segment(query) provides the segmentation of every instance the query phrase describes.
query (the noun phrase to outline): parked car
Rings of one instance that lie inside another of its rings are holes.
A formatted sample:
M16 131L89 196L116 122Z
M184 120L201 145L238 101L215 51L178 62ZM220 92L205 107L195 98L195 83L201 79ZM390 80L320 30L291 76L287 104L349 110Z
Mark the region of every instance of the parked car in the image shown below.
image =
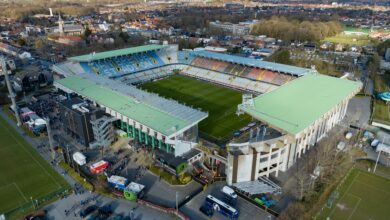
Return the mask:
M99 211L100 216L107 218L107 217L113 213L112 209L110 204L107 204L99 208L98 213Z
M100 220L105 218L101 218L99 214L95 212L96 213L91 213L93 214L89 215L87 219L90 220Z
M81 211L80 212L80 217L84 218L91 213L95 211L98 207L96 205L93 205L89 206Z

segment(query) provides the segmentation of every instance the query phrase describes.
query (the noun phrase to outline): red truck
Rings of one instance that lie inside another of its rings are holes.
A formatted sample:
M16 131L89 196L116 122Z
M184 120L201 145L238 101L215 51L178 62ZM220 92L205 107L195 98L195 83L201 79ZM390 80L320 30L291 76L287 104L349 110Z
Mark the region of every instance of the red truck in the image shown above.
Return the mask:
M90 168L90 172L94 174L100 173L104 171L109 165L110 164L106 161L102 160L98 162L93 164Z

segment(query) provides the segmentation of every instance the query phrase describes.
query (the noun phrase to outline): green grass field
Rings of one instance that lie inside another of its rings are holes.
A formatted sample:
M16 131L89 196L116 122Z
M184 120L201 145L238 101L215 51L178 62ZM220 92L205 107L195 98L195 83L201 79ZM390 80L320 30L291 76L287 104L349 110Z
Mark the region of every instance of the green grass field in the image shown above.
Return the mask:
M373 219L377 220L384 219L382 220L389 219L390 215L390 211L389 207L390 201L390 180L383 177L354 168L344 181L344 182L340 184L337 190L340 194L338 199L333 204L330 209L325 207L316 219L327 219L328 216L333 220L362 220Z
M374 99L373 120L374 121L390 125L390 113L389 104L387 104L384 100ZM376 75L374 79L374 87L376 92L382 92L389 91L388 85L390 84L390 76L386 75Z
M242 93L237 91L216 85L187 77L178 75L175 75L165 79L141 85L141 88L159 94L164 97L175 99L190 106L196 107L208 112L210 115L199 124L199 130L217 139L222 139L230 135L234 131L244 126L249 123L251 119L249 115L244 115L238 116L235 114L237 107L242 101Z
M19 207L23 206L27 207L32 204L31 200L37 200L38 203L42 203L46 195L68 189L70 187L61 176L54 171L46 161L26 142L24 140L4 119L0 117L0 202L0 213L7 213ZM17 213L22 216L23 211L29 211L28 208Z
M377 43L368 36L359 36L353 35L339 34L337 35L332 37L328 37L323 40L323 42L327 42L338 43L348 45L355 45L359 46L374 45Z

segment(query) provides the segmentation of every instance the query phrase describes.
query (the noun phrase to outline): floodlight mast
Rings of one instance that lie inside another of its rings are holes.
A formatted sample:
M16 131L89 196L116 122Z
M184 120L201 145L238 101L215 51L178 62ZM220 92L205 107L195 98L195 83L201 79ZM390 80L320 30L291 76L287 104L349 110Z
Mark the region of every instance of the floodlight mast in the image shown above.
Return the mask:
M16 96L13 90L9 79L8 72L6 65L6 62L4 57L2 56L0 57L2 68L2 70L4 74L6 83L8 90L10 99L11 99L13 111L14 111L17 122L17 126L20 126L21 124L21 122L19 114L17 107L15 98Z
M46 127L48 136L49 144L51 152L51 156L53 160L54 160L56 156L56 152L55 152L53 139L50 123L50 118L48 117L45 118L46 123Z

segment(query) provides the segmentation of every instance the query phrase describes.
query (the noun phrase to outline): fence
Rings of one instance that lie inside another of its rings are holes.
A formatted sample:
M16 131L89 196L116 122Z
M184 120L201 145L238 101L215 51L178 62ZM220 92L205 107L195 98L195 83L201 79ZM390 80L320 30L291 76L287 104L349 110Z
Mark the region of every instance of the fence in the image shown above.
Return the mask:
M224 147L227 142L233 137L233 135L229 135L223 138L221 138L219 139L210 135L200 131L198 131L198 133L199 137L204 139L208 141L216 144L221 147Z
M258 207L262 209L276 217L280 216L279 215L279 213L265 206L258 203L251 198L245 195L240 192L236 191L237 194L244 199Z
M189 218L179 211L174 208L168 208L161 206L155 204L144 200L138 199L137 202L138 203L157 210L163 212L176 215L178 217L183 220L190 220Z
M15 219L19 218L25 214L32 212L46 205L52 201L58 198L61 198L67 195L71 192L71 188L62 188L60 189L55 191L48 194L47 195L36 198L32 198L31 201L28 202L16 208L5 213L6 219Z

